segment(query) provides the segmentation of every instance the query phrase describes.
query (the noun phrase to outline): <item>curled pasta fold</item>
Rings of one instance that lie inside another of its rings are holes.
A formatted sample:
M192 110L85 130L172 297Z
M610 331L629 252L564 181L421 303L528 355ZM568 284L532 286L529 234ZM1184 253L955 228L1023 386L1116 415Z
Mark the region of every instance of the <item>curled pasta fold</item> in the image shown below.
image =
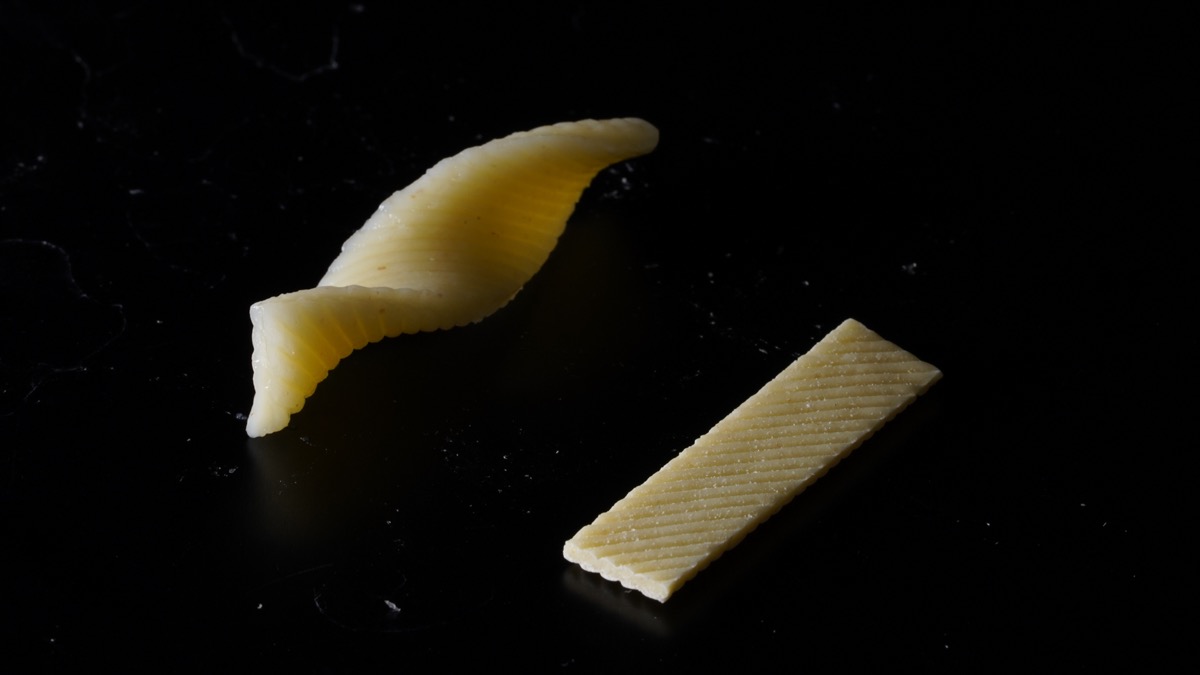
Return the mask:
M340 360L369 343L401 334L446 329L479 321L506 305L546 261L583 191L597 174L609 165L651 152L657 144L658 131L642 119L626 118L562 123L516 133L464 151L436 164L415 182L386 199L364 225L348 239L316 288L287 293L253 304L251 310L255 398L247 422L247 435L256 438L282 429Z

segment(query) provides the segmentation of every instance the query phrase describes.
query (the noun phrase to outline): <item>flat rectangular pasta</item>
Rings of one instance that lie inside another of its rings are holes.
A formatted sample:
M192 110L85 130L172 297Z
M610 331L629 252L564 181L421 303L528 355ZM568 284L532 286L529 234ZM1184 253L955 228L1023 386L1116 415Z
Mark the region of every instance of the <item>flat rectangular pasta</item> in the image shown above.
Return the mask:
M886 340L853 319L849 318L642 484L566 542L563 551L565 559L661 602L840 461L941 377L941 371Z

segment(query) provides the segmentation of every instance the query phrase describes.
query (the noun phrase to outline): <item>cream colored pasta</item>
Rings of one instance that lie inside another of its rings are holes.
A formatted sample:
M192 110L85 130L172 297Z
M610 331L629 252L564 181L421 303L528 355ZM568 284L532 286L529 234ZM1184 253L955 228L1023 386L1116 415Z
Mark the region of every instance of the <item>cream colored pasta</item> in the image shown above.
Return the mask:
M564 544L565 559L664 603L675 591L832 467L942 376L939 370L887 341L854 320L847 320L671 461Z
M479 321L505 305L546 261L583 191L598 172L611 164L650 152L657 145L658 131L646 121L631 118L563 123L517 133L462 152L435 165L411 185L386 199L371 218L349 238L316 288L276 296L251 306L255 398L246 424L249 436L260 436L283 429L333 367L354 350L380 339L406 333L449 328Z

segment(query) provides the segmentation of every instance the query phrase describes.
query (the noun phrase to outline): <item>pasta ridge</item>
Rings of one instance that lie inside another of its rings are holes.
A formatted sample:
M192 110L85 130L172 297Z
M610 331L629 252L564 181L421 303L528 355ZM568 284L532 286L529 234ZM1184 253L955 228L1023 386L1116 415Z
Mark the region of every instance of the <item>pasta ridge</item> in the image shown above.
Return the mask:
M359 230L352 234L315 288L286 293L253 304L251 310L255 397L247 422L247 434L256 437L282 430L339 360L372 342L406 333L447 329L480 321L506 305L546 262L583 192L599 172L610 165L648 153L658 144L658 129L641 119L624 118L560 123L520 132L468 149L437 163L413 183L389 196Z

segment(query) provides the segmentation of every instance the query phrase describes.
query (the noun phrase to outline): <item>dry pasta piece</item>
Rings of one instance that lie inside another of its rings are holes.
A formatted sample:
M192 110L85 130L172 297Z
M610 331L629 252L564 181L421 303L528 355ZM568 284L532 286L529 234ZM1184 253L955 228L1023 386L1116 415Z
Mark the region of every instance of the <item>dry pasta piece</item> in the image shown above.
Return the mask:
M644 120L629 118L561 123L518 133L464 151L435 165L414 183L385 200L367 222L347 240L317 288L280 295L251 306L255 398L247 422L247 433L254 438L283 429L327 374L343 358L366 344L399 334L450 328L476 322L506 305L547 259L584 189L599 171L614 163L650 152L657 145L658 131Z
M565 559L661 602L846 456L941 377L940 370L887 341L853 319L848 319L643 483L567 541L563 551Z

